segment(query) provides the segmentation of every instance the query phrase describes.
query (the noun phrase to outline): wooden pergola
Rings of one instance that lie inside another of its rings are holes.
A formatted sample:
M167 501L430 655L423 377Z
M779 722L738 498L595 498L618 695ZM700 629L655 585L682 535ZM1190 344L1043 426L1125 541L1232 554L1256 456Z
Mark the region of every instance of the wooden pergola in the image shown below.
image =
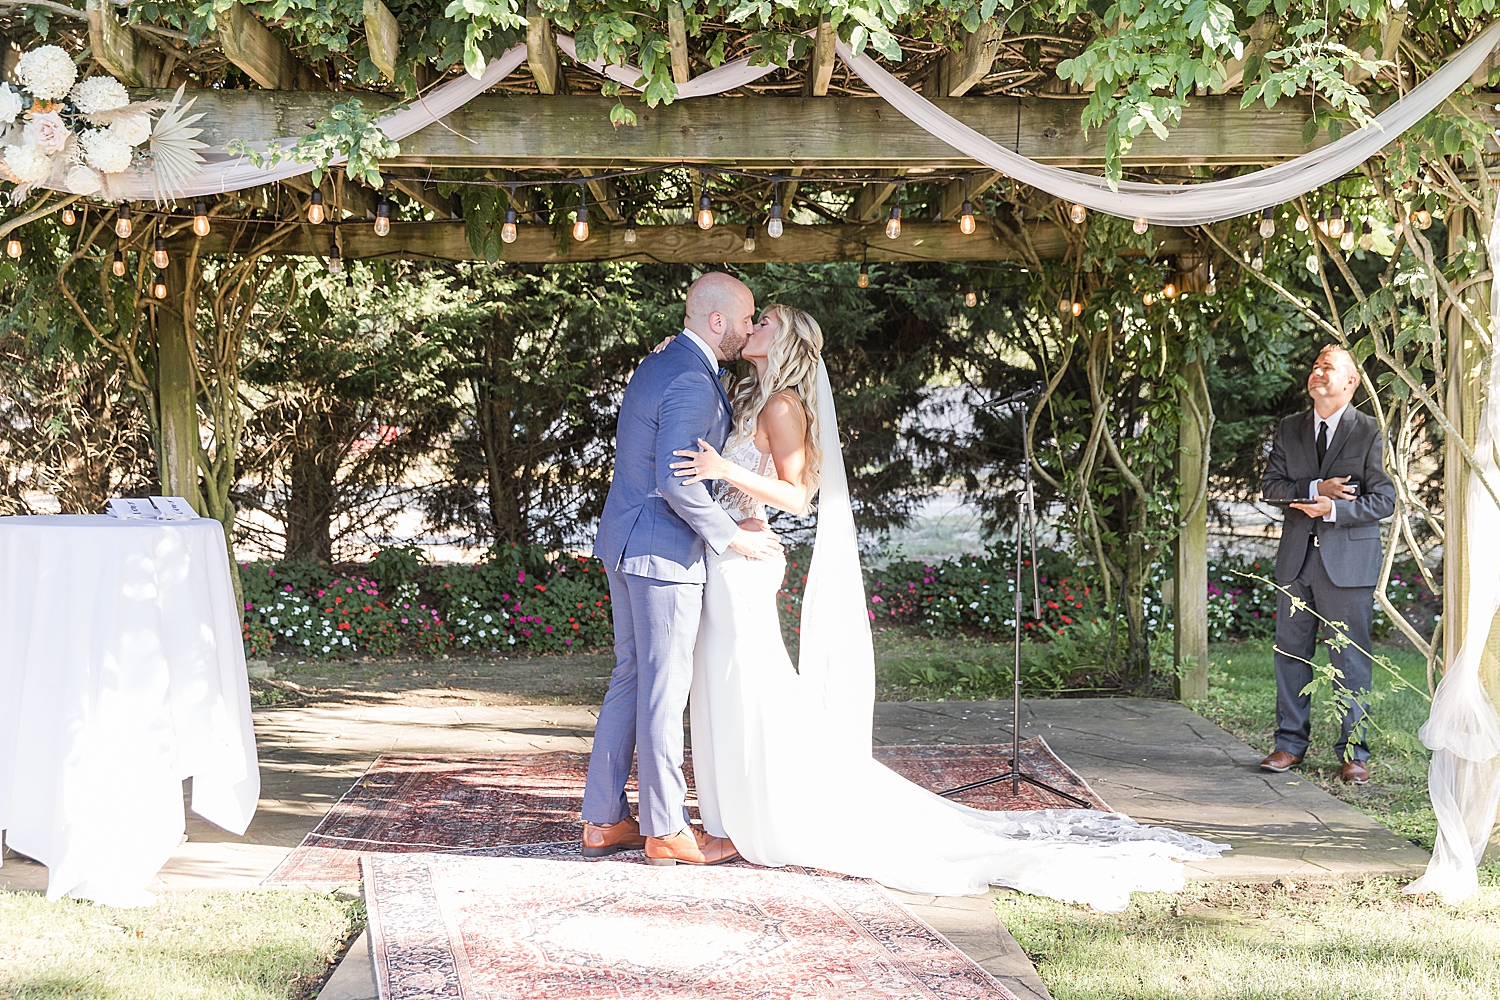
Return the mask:
M546 16L534 16L526 38L527 62L494 92L478 97L446 119L402 141L399 155L380 165L391 189L419 208L422 221L395 222L388 237L374 233L376 194L352 184L324 181L327 202L338 205L344 258L476 260L458 204L436 186L455 171L481 171L498 183L545 175L585 186L602 216L587 242L569 241L554 224L523 225L500 259L525 262L648 261L729 264L772 261L1002 261L1027 259L1021 244L1042 257L1060 257L1070 244L1058 224L1038 219L982 218L976 232L965 236L953 221L965 196L974 199L1002 178L930 136L880 99L833 86L837 66L827 20L794 76L797 89L761 90L634 109L637 125L615 128L608 117L615 100L579 85L588 74L561 58ZM1003 41L999 27L986 23L957 49L911 63L906 79L944 110L991 138L1038 162L1095 171L1104 165L1104 135L1085 134L1079 123L1080 88L1044 80L1024 94L1010 94L990 76ZM628 244L624 225L635 210L601 174L680 165L758 171L789 179L773 188L784 206L794 206L798 188L859 180L841 218L799 219L778 239L760 238L753 253L743 248L743 229L723 225L705 233L691 225L640 225ZM372 110L396 102L395 94L330 89L326 74L300 61L279 35L238 4L221 16L216 41L224 59L258 84L258 89L191 91L209 145L302 135L334 106L358 95ZM1200 94L1165 141L1145 132L1122 162L1132 176L1180 180L1281 162L1309 151L1302 133L1312 108L1305 98L1240 108L1241 58L1217 94ZM162 311L158 332L167 493L195 495L194 403L189 340L181 316ZM1176 548L1176 645L1178 661L1188 666L1180 691L1186 699L1207 694L1207 504L1200 504L1183 529ZM95 58L115 76L164 100L180 77L179 60L159 33L122 24L107 1L89 0L89 34ZM267 213L218 222L196 250L225 255L279 236L275 253L327 255L333 227L307 225L298 214ZM364 0L364 28L372 60L389 81L395 78L401 36L396 20L380 0ZM882 231L886 205L900 188L933 176L946 178L919 218L906 220L900 240L888 240ZM1208 457L1196 422L1183 420L1177 458L1181 482L1196 483ZM681 7L670 3L673 79L685 84L693 67ZM1153 230L1157 254L1174 255L1199 245L1186 230ZM1500 122L1495 96L1478 93L1463 99L1471 116L1493 130ZM1270 33L1253 28L1246 58L1270 46ZM313 189L305 180L287 185L304 196ZM173 243L192 244L192 233L181 232Z

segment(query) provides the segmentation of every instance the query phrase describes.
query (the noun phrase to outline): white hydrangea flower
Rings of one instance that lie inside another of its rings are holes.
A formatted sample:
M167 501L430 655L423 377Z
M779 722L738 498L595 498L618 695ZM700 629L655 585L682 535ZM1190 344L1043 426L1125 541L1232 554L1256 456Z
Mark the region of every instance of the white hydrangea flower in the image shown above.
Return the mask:
M73 193L86 196L97 193L102 187L102 177L98 172L87 166L80 164L72 167L67 171L65 179L68 189Z
M93 76L79 82L71 91L71 100L81 114L87 115L113 110L126 106L129 102L129 96L123 84L112 76Z
M89 165L106 174L119 173L129 168L133 152L130 145L108 130L93 129L85 132L80 139L85 159Z
M26 144L6 147L4 159L6 169L18 184L37 184L48 179L52 173L54 164L53 159L46 151L35 145Z
M58 101L67 96L72 88L77 77L77 69L70 55L57 45L44 45L23 54L18 61L15 72L19 81L36 99L46 101Z
M151 123L149 118L143 115L121 119L113 123L109 128L112 133L131 147L137 146L148 139L151 134Z
M13 123L22 110L22 102L20 92L0 81L0 124L8 125Z

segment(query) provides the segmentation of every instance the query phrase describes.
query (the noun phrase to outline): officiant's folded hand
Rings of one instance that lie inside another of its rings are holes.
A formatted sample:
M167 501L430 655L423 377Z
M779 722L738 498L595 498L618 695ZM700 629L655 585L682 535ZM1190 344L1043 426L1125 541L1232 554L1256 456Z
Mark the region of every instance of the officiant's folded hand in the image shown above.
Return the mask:
M741 522L740 527L729 543L729 549L750 559L772 559L782 555L783 549L779 536L765 527L764 522L752 519Z

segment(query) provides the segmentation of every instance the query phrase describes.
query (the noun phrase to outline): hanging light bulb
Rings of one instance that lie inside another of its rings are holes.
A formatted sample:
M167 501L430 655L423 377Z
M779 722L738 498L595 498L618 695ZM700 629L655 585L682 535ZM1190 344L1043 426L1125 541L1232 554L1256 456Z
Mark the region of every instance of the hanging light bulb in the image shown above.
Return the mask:
M1144 293L1142 297L1143 304L1148 307L1154 304L1156 298L1154 294L1148 291L1149 292Z
M155 281L152 287L152 293L155 298L159 300L166 299L168 292L168 287L164 279L158 277Z
M589 238L590 232L589 217L586 204L581 204L577 211L572 229L572 238L578 242L584 242Z
M503 242L508 244L516 242L517 237L517 216L514 207L507 207L501 231L501 238Z
M117 277L123 277L126 273L126 264L123 253L119 248L114 251L111 267L112 273Z
M1267 207L1262 212L1259 224L1259 234L1264 239L1272 238L1275 232L1274 208Z
M885 229L885 235L892 240L898 239L901 234L901 212L899 203L892 205L887 223Z
M1072 316L1076 317L1080 316L1084 308L1084 302L1080 300L1074 300L1071 307Z
M152 264L158 269L163 269L167 267L169 262L169 258L164 239L158 235L153 242Z
M1072 223L1077 224L1081 224L1087 219L1087 210L1085 206L1074 202L1069 209L1069 217Z
M1309 223L1305 215L1299 213L1295 223L1295 229L1299 232L1307 232L1310 228Z
M1329 225L1326 210L1320 209L1316 219L1317 226L1320 232L1324 235L1329 235Z
M976 221L971 203L966 197L961 206L960 221L960 229L963 234L970 235L976 231Z
M634 245L637 241L637 235L634 217L632 217L627 220L623 238L624 243L628 245Z
M1341 239L1346 230L1345 222L1343 218L1341 207L1336 201L1331 210L1327 231L1330 238Z
M1262 271L1264 267L1263 253L1258 249L1254 258L1251 262L1252 269L1258 272Z
M210 232L210 224L206 202L202 200L195 200L194 209L193 232L200 237L206 237Z
M121 202L118 209L115 229L117 236L122 239L128 239L132 231L132 225L130 215L130 207L128 202Z
M311 194L310 202L307 211L308 222L315 225L321 224L325 220L325 215L322 191L315 189Z
M340 249L336 239L331 246L328 258L328 270L330 274L337 275L343 273L344 267Z
M1058 311L1060 315L1066 315L1072 312L1072 300L1067 296L1063 296L1060 300L1058 306Z
M1359 229L1358 244L1361 249L1368 251L1373 249L1375 237L1367 218L1361 222Z
M756 246L756 239L755 228L752 223L746 226L743 248L746 253L754 253Z
M1168 299L1175 299L1177 293L1177 289L1174 283L1168 282L1163 286L1162 295Z
M972 308L977 306L977 293L972 289L968 289L964 297L964 303L966 307Z
M74 225L76 221L76 212L70 207L62 210L61 215L61 221L63 225L68 226Z
M773 195L769 211L767 226L767 235L774 239L780 238L783 233L783 226L781 205L777 195L778 185L773 182Z
M698 227L702 230L707 231L712 229L714 224L714 217L710 199L705 189L699 199L696 219Z
M6 243L6 253L9 258L16 259L21 257L23 250L22 245L18 238L11 236Z
M1143 235L1149 230L1149 222L1144 216L1135 218L1132 229L1136 235Z
M1417 211L1414 216L1414 221L1417 227L1422 230L1428 229L1432 224L1433 218L1431 212L1425 208L1417 209Z
M389 235L391 225L390 221L391 205L388 199L382 196L377 205L374 231L377 237L384 237Z
M862 289L869 287L869 276L866 267L862 264L857 280L857 286Z
M1339 243L1342 250L1346 252L1352 251L1355 246L1355 234L1353 228L1349 228L1344 230L1340 238Z

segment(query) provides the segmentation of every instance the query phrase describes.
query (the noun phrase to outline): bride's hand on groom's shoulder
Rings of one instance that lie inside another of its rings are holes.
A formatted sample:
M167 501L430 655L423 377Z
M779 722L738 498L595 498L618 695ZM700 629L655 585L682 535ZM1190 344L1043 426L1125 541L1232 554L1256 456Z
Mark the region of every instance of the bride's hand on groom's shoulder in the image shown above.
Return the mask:
M676 477L689 477L683 485L692 485L702 481L724 479L728 470L732 467L709 443L700 438L697 443L701 450L675 450L673 454L685 460L672 463L670 467L675 470Z
M676 338L676 335L672 335L667 337L652 349L651 353L658 354L665 350Z

